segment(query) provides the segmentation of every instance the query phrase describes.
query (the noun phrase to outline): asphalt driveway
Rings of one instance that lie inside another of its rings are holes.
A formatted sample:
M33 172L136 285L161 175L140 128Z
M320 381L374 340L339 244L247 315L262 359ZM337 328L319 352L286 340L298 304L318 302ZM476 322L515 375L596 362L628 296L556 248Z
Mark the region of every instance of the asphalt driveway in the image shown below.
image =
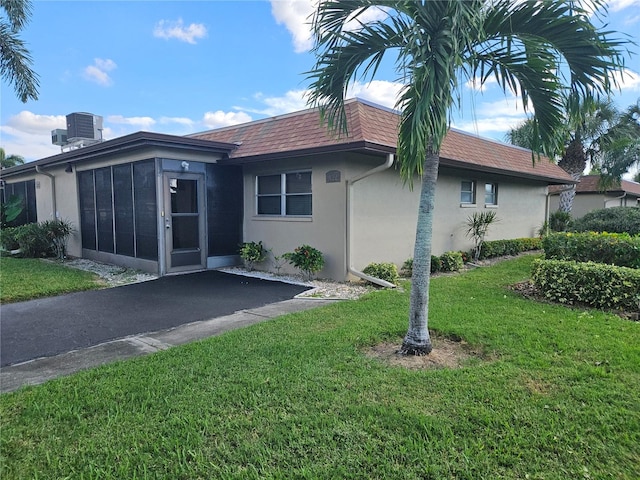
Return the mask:
M0 367L88 347L126 336L167 329L181 325L231 314L240 310L255 308L272 303L290 299L309 288L307 287L213 271L207 271L190 274L163 277L156 280L97 291L84 292L5 305L0 307Z

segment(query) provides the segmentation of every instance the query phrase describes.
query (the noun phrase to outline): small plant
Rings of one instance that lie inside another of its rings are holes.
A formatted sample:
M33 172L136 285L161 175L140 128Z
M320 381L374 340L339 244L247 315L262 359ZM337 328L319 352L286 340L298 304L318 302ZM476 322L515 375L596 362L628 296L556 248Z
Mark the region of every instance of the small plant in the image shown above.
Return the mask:
M252 271L257 263L261 263L266 257L267 252L264 247L261 241L257 242L247 242L243 243L240 247L239 254L243 260L248 271Z
M287 252L282 255L288 262L300 270L301 270L307 280L311 280L316 272L320 271L324 265L324 259L322 253L318 250L308 245L303 245L294 249L294 252Z
M271 256L272 254L273 264L277 275L279 275L282 268L286 262L287 260L284 255L276 255L270 250Z
M571 214L568 212L558 211L552 213L549 217L549 221L548 225L549 229L553 232L561 232L568 231L571 227L572 223Z
M433 255L431 257L430 271L432 274L440 272L442 269L442 261L440 257Z
M47 238L49 238L57 259L61 260L65 258L66 254L66 247L67 239L73 232L73 228L71 222L58 219L56 220L52 220L46 221L41 224Z
M465 234L472 239L474 243L474 246L472 250L473 257L473 261L477 262L479 259L482 246L490 225L498 221L496 212L491 210L487 211L479 212L474 212L471 216L467 218L466 225L467 229Z
M446 252L440 256L441 266L441 270L445 272L456 272L461 270L464 266L462 255L460 252L455 251L449 251L451 252Z
M412 276L413 266L413 258L408 258L410 259L405 260L401 268L401 274L405 277L410 277Z
M386 281L390 283L397 284L399 280L399 276L396 264L390 263L371 263L363 269L363 273L370 276Z

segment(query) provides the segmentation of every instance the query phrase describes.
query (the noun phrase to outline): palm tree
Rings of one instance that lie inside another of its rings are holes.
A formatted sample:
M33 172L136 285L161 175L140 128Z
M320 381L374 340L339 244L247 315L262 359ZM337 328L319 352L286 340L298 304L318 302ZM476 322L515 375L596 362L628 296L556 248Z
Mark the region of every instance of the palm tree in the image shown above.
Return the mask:
M6 155L6 154L3 148L0 148L0 168L3 169L12 167L18 165L22 165L26 162L23 156L17 155Z
M494 77L503 89L520 93L525 107L534 108L535 151L555 151L561 139L557 135L563 121L562 97L566 89L584 97L590 91L604 93L610 90L612 73L622 68L625 42L611 38L612 33L600 31L591 23L589 13L577 3L497 0L490 2L476 0L420 1L392 0L328 0L320 3L313 19L316 63L308 75L312 82L309 103L320 107L321 117L332 131L347 131L344 101L349 82L361 78L373 78L387 51L396 51L396 70L405 85L397 104L401 116L397 147L400 175L411 188L415 173L421 176L421 188L415 241L408 330L400 350L402 354L424 355L433 350L428 329L429 282L434 203L441 144L448 129L450 112L457 106L464 80L476 79L481 84ZM362 15L368 8L379 8L386 14L384 19L366 21Z
M0 5L6 14L0 18L0 73L4 81L13 86L18 97L24 104L29 99L37 100L39 83L37 74L31 69L32 59L28 50L18 35L20 31L25 25L31 15L31 0L0 0Z
M577 107L572 116L568 116L564 131L565 145L562 155L558 163L575 181L579 181L588 163L601 177L601 185L603 189L619 180L622 176L638 158L637 154L640 147L640 124L638 124L637 114L640 110L639 105L633 105L623 114L617 110L612 101L588 97L576 103ZM531 128L532 119L528 119L519 126L509 131L507 135L508 141L521 147L530 148L532 135ZM559 210L570 214L575 194L575 184L569 186L560 193ZM570 98L564 102L568 111L572 110L569 107Z

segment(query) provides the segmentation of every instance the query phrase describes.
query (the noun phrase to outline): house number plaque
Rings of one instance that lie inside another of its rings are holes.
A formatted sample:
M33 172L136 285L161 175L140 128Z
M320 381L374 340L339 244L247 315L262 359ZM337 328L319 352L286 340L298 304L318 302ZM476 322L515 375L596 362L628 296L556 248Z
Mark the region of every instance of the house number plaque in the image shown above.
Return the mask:
M332 170L327 172L326 173L326 183L337 183L341 182L341 172L338 170Z

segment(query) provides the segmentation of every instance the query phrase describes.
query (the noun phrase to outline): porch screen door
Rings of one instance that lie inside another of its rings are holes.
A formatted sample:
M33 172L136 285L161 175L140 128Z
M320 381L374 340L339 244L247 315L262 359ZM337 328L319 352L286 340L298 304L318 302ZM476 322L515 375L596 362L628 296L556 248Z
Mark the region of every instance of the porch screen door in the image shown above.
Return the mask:
M165 199L164 203L165 241L167 268L167 272L198 270L206 268L205 239L204 176L199 174L169 172L164 174Z

